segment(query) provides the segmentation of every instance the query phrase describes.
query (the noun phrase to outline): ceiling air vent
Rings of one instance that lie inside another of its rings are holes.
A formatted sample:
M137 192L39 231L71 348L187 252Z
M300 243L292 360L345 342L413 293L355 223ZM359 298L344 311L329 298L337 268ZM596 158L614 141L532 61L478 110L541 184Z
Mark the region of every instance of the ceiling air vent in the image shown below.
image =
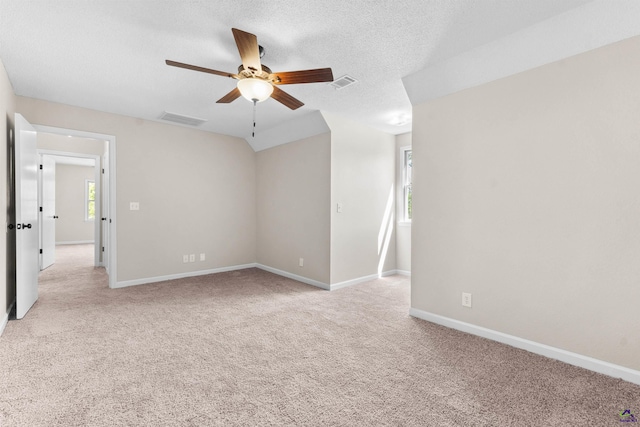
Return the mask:
M193 126L199 126L207 121L207 120L189 116L172 113L168 112L164 112L160 117L161 120L169 121L186 125Z
M357 82L357 80L352 77L348 75L345 75L328 84L334 87L336 89L341 89Z

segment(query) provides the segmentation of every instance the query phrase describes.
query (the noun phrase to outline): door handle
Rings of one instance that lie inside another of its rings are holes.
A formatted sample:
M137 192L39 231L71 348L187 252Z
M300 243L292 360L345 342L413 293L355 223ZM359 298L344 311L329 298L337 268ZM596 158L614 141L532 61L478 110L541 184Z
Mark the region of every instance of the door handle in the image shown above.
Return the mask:
M107 220L106 216L105 218L101 218L102 221L106 221Z
M55 215L51 218L56 219L60 218L56 215Z
M32 227L32 225L30 224L22 224L22 228L25 229L25 228L27 229L31 229ZM20 224L18 224L18 228L20 228Z

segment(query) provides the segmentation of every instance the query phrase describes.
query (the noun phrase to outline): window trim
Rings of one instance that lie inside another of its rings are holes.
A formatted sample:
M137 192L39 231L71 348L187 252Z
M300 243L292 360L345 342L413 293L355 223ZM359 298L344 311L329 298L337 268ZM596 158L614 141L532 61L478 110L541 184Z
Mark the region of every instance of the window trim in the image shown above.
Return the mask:
M411 175L411 179L409 179L409 176L407 164L407 153L412 153L412 146L401 147L402 159L402 219L401 224L411 225L412 219L409 215L409 211L408 195L410 191L412 195L412 172ZM411 169L412 171L412 164Z

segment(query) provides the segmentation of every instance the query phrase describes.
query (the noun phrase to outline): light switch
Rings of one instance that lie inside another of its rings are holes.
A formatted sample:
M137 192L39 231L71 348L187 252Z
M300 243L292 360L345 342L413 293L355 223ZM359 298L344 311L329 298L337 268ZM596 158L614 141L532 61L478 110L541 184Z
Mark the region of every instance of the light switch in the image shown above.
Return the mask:
M343 206L342 203L337 203L337 213L342 213Z

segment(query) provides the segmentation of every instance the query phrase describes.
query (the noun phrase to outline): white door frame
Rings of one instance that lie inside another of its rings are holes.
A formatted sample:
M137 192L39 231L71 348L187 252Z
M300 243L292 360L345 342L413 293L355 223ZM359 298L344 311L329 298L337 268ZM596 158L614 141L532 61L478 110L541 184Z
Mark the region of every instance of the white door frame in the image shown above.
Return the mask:
M39 132L70 136L75 137L96 139L106 141L108 144L109 153L108 178L108 213L107 211L108 231L107 236L103 236L107 242L108 253L107 260L108 265L105 265L109 276L109 288L115 288L117 284L117 249L116 192L116 137L112 135L62 128L33 124L34 128Z
M66 152L53 150L39 149L37 151L40 156L73 157L93 160L94 164L94 181L96 184L96 213L102 215L101 196L102 189L101 182L101 176L100 172L101 168L101 156L96 155L72 152ZM105 236L101 236L101 222L100 218L95 218L94 223L94 264L96 267L104 265L100 261L100 254L103 244L102 239L106 238Z
M50 254L48 250L49 238L45 239L45 235L50 238L49 233L45 233L45 229L49 228L49 226L53 226L53 235L55 236L55 169L56 163L53 158L36 150L39 159L38 188L39 222L39 240L40 254L39 258L40 266L40 271L53 264L49 263L46 267L44 261L52 259L55 264L55 237L53 243L54 245ZM45 202L45 188L50 189L51 180L45 178L45 170L47 175L53 171L53 193L54 209L50 210L51 206L50 201L51 194ZM51 217L47 219L45 213L50 213Z

